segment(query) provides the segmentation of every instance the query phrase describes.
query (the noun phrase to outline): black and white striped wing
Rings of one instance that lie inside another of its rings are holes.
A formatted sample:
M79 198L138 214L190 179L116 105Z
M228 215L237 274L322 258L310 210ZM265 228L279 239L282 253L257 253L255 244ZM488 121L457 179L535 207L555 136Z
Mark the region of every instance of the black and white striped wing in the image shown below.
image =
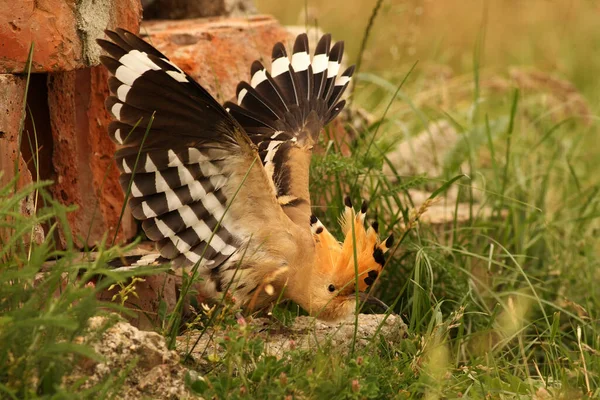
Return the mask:
M353 65L338 76L343 54L343 42L338 42L331 46L331 36L327 34L320 38L311 61L307 34L301 34L296 38L290 60L283 44L278 42L273 49L270 73L258 60L252 64L250 83L242 82L237 87L237 104L227 102L224 107L238 120L254 143L258 146L261 159L276 188L277 195L282 205L288 204L283 199L295 200L308 191L308 187L299 188L290 182L290 177L307 175L309 171L296 171L289 158L293 147L310 146L315 143L322 128L339 114L346 102L340 99L348 85L354 71ZM303 162L301 168L309 168Z
M225 263L235 259L240 247L249 240L248 228L244 227L245 201L235 202L226 210L257 155L255 148L237 122L197 83L154 48L129 31L105 32L111 41L97 40L108 54L100 59L111 73L109 84L112 96L107 99L106 104L116 120L108 127L111 138L121 146L116 155L116 161L121 173L121 184L126 191L129 187L131 196L129 201L134 217L142 221L143 228L148 237L157 243L162 258L173 260L173 264L187 266L199 263L210 268L219 268ZM261 179L253 179L258 200L264 199L265 204L274 204L274 193L268 183L260 186ZM259 164L251 171L256 176L264 175L264 168Z

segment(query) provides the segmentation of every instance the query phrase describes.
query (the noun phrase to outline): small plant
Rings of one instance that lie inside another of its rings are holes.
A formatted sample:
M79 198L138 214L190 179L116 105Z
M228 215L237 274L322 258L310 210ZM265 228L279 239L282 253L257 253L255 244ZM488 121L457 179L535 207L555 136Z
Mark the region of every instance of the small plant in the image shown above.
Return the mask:
M138 277L134 277L126 283L118 282L109 286L108 291L111 291L117 287L121 288L111 299L113 302L118 299L120 304L123 308L130 295L139 298L136 292L136 283L141 282L146 282L143 278Z
M98 315L106 315L108 310L119 310L114 305L100 303L95 297L115 280L108 278L96 285L87 284L97 276L109 272L106 268L106 260L116 249L107 251L94 260L80 260L70 238L65 216L69 209L53 200L46 190L49 182L37 182L14 193L12 184L0 189L0 227L3 233L0 254L0 347L0 389L3 398L25 399L54 394L64 390L62 386L63 380L81 360L101 361L87 342L89 318ZM40 196L44 205L33 216L21 215L21 203L34 194ZM58 250L52 235L59 227L66 233L67 247L63 250ZM48 229L44 239L37 243L30 234L41 225L46 225ZM115 318L107 318L105 327L94 335L100 334Z

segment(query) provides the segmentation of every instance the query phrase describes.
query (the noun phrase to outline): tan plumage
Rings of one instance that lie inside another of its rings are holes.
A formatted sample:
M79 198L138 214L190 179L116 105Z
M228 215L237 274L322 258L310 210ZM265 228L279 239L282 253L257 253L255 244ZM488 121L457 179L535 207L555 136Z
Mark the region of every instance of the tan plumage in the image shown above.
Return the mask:
M391 244L391 238L382 244L374 227L364 228L366 203L356 215L348 199L341 221L345 239L340 244L311 213L309 186L309 168L313 147L323 126L343 108L344 102L339 100L351 77L353 67L337 76L344 47L340 42L331 47L328 34L320 40L311 62L306 35L298 36L290 63L283 44L274 47L271 74L257 61L252 67L252 81L238 86L238 104L226 103L224 109L200 86L153 47L129 32L106 32L111 41L98 40L108 54L101 59L111 73L110 83L111 95L106 105L116 119L109 129L110 137L121 146L116 154L117 165L121 170L123 188L131 188L130 206L149 238L156 241L160 255L139 261L139 265L149 261L170 262L175 269L197 266L203 281L198 288L205 297L218 297L229 286L236 300L248 308L261 308L281 297L293 300L311 314L327 320L348 317L356 308L355 281L361 293L371 285L383 267L383 254Z

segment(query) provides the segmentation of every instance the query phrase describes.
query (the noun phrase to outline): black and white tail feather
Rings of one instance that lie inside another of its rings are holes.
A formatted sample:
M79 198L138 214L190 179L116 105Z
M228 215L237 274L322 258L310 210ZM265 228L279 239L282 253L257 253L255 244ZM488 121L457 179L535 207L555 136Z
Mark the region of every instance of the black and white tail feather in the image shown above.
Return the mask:
M273 47L271 68L270 73L258 60L252 64L250 83L242 82L237 86L237 104L228 101L224 106L238 121L252 140L258 147L260 156L268 174L272 177L278 198L294 201L296 197L290 192L289 177L293 172L288 165L290 149L295 146L311 146L316 143L321 129L338 115L345 105L345 100L340 100L349 83L354 71L354 66L349 67L338 77L343 55L344 42L338 42L331 46L331 35L324 35L318 43L311 61L307 34L301 34L296 38L290 61L283 43L278 43Z
M200 263L210 275L217 291L239 265L241 249L260 254L261 246L249 247L257 221L270 219L281 225L289 221L278 205L277 197L286 195L285 175L292 172L287 166L288 150L293 146L310 146L316 141L321 128L338 114L345 104L340 98L353 73L353 66L338 77L344 43L338 42L332 48L330 35L323 36L317 46L314 57L310 60L307 35L300 35L296 40L291 60L280 42L273 48L273 62L269 73L257 60L252 66L251 84L242 82L237 89L238 104L227 103L224 108L202 87L156 49L132 33L119 29L105 32L110 41L99 39L98 43L108 53L100 59L112 75L109 80L111 95L105 103L116 120L109 125L109 135L120 147L115 156L124 190L131 189L130 207L135 218L142 221L142 226L147 236L158 244L159 255L146 255L138 261L139 266L169 261L175 266L188 266ZM255 186L249 194L260 205L251 216L247 211L247 197L231 204L231 200L246 176ZM277 232L271 232L267 238L257 238L259 242L279 237ZM257 156L262 162L247 175ZM269 254L269 261L278 258ZM249 263L240 269L254 265Z

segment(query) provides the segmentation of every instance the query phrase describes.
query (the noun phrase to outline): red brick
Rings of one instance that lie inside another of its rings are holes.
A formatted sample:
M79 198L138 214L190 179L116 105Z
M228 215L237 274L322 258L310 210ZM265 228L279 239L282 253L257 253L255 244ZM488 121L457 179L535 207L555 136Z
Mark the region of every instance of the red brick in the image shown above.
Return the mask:
M23 108L23 102L25 94L26 82L25 78L12 75L0 75L0 171L2 171L0 178L0 187L3 187L11 181L15 175L15 160L18 158L20 162L19 171L20 173L19 186L23 186L31 182L31 177L21 155L18 141L19 129Z
M141 5L139 0L78 0L24 0L12 1L2 1L2 11L0 15L0 73L25 71L25 66L31 43L34 42L33 70L37 72L48 71L63 71L86 67L98 64L100 51L93 40L103 35L103 29L121 27L137 32L141 15Z
M104 107L104 100L108 92L105 73L102 67L50 74L48 82L48 102L53 142L52 162L55 175L55 183L52 188L54 197L65 204L73 204L78 206L78 210L67 215L77 246L92 245L99 243L106 234L111 241L114 235L124 199L123 193L118 183L118 173L112 158L115 148L106 133L106 127L110 119ZM129 239L135 235L136 227L128 211L123 218L119 239Z
M221 102L228 100L234 96L236 87L240 80L250 80L250 67L253 61L258 59L263 60L266 65L270 65L270 58L273 45L280 40L287 44L292 38L291 34L272 17L263 15L258 15L247 18L227 18L197 19L174 21L151 21L143 23L141 32L148 35L151 43L185 71L193 77Z
M32 183L34 180L27 164L28 157L22 153L19 143L19 135L20 125L23 113L23 102L25 98L26 78L12 75L0 75L0 187L5 188L17 175L16 189L20 189ZM30 216L35 213L34 197L33 193L22 200L20 207L21 215ZM44 240L43 230L38 226L35 233L35 240L39 243ZM6 239L7 232L0 228L0 242ZM22 144L28 139L25 131L22 136Z

